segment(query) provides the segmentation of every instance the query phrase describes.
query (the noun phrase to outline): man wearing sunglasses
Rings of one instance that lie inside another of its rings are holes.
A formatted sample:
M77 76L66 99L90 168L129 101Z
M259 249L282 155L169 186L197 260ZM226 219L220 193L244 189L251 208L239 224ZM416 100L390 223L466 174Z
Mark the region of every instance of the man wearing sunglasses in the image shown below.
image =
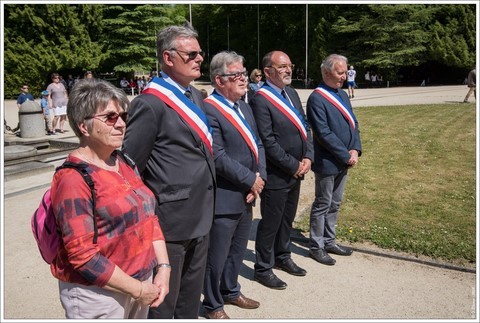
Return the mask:
M160 31L157 38L157 50L159 62L162 70L159 77L153 78L142 94L133 99L129 110L126 134L123 149L135 160L145 182L157 197L156 212L164 233L171 267L169 293L159 307L150 309L149 318L158 319L197 319L206 265L210 229L213 221L215 188L215 167L213 158L212 133L205 113L202 93L189 84L201 75L200 66L203 60L203 54L197 39L198 33L189 26L169 26Z
M265 286L274 289L285 289L288 285L276 276L272 269L279 269L295 276L306 276L306 271L296 265L291 256L290 247L290 233L296 213L299 198L301 181L306 173L310 170L313 151L309 128L306 122L305 114L298 93L291 86L293 66L288 55L280 51L273 51L266 54L262 61L266 83L256 93L250 102L258 127L259 133L265 149L267 164L267 182L261 196L260 210L262 218L258 225L255 248L256 258L254 279Z
M217 192L215 204L215 216L210 235L210 242L204 288L204 298L203 303L208 319L229 319L224 310L224 304L230 304L246 309L256 309L261 303L242 295L238 278L247 246L252 222L252 205L263 189L266 178L265 155L251 108L240 98L244 95L247 84L247 72L244 67L244 58L236 53L223 51L213 57L210 66L210 79L215 88L214 92L204 100L209 122L214 131L214 151L217 181Z

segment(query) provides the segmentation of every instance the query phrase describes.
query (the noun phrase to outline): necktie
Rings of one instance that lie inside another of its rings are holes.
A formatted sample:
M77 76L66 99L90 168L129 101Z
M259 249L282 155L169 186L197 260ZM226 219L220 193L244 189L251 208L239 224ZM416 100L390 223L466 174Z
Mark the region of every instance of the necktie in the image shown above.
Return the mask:
M281 94L284 98L288 100L288 98L285 90L283 90L282 89Z
M243 114L239 108L239 104L238 103L234 103L233 108L238 115L243 119L244 118Z
M193 102L192 94L190 90L186 90L188 91L184 91L186 92L184 93L187 98L191 101Z

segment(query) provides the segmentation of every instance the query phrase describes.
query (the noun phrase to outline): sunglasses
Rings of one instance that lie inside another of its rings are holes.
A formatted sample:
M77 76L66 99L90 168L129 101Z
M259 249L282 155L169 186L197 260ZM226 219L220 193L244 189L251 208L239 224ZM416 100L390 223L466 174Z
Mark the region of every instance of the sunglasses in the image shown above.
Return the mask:
M260 74L254 76L258 77L262 77L262 75Z
M229 77L231 76L235 79L233 80L237 80L240 79L243 75L243 77L247 77L248 73L248 71L247 70L243 70L245 71L232 73L224 74L219 75L222 77Z
M22 89L30 89L27 87L22 87Z
M190 52L182 51L174 48L170 49L173 50L177 52L186 54L189 60L193 60L199 55L201 55L203 57L205 55L204 51L194 51Z
M108 126L112 126L116 124L119 118L121 118L126 124L127 120L128 114L127 112L118 113L114 112L109 112L111 113L97 115L84 118L87 119L95 119L99 120L103 122ZM103 118L99 118L101 117L105 117L105 119Z

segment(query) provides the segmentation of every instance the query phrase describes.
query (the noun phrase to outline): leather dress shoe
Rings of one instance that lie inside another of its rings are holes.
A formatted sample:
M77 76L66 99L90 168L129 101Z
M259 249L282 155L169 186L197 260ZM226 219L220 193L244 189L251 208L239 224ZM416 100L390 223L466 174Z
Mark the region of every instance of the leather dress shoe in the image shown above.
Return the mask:
M255 274L253 279L263 285L272 289L282 290L286 288L287 284L283 281L278 278L275 274L271 273L270 273L266 275L259 275Z
M346 256L350 256L353 252L354 251L350 248L336 244L331 244L333 245L327 245L326 244L325 249L328 253L332 253L337 255Z
M292 275L297 276L305 276L307 271L303 269L296 265L291 258L287 258L281 262L277 263L274 268L282 270Z
M317 250L310 250L309 252L309 256L318 262L322 264L329 265L333 265L336 263L335 259L331 258L325 250L326 249L319 249Z
M222 309L218 310L209 312L206 312L205 317L209 319L230 319L230 317L225 313L226 312Z
M255 309L259 307L260 303L259 302L252 299L246 297L242 294L240 292L240 294L237 298L230 300L224 300L224 304L228 304L235 305L241 308L246 309Z

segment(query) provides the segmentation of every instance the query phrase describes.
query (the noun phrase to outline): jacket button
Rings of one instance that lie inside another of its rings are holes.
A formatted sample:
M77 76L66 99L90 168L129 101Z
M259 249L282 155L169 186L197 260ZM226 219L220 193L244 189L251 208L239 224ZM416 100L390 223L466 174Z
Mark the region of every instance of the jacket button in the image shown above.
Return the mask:
M211 186L210 184L208 187L208 190L212 190L213 188L212 184Z

